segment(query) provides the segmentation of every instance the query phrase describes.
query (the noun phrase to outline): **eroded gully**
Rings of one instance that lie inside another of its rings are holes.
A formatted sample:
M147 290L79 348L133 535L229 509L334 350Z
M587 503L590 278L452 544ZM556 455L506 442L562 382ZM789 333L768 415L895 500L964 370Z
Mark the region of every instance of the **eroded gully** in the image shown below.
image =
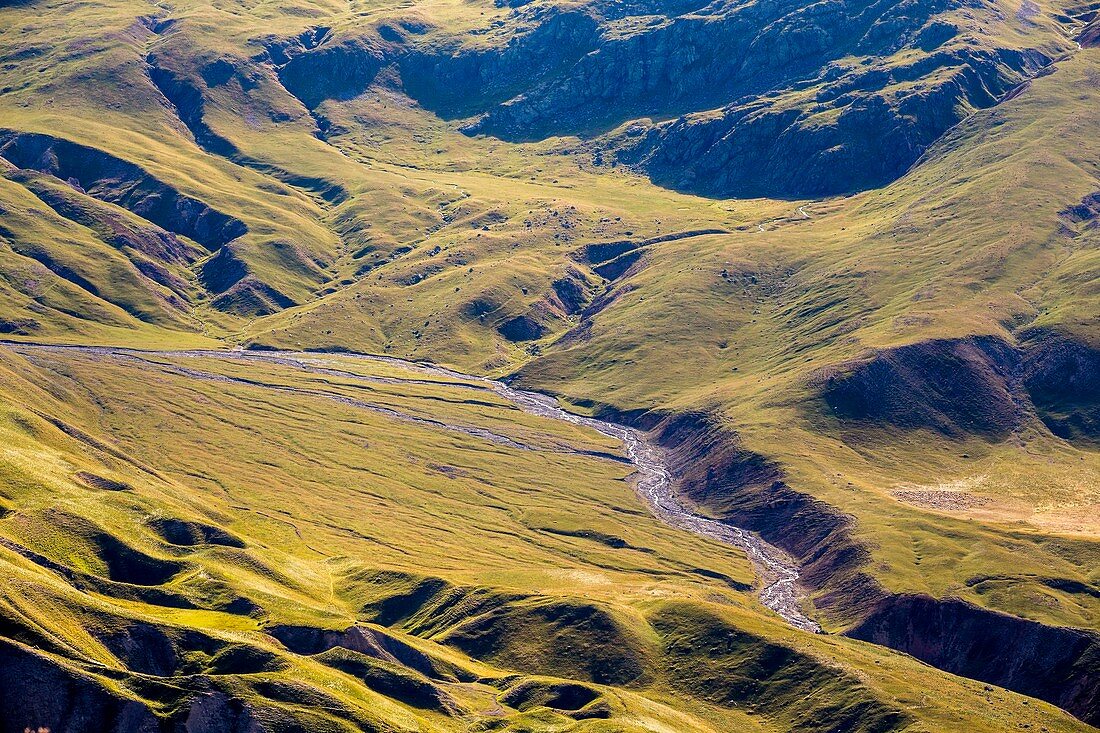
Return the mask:
M743 549L760 579L759 597L762 603L795 627L818 634L820 627L802 611L798 566L786 553L749 531L695 513L676 493L673 478L661 451L644 432L624 425L571 413L562 408L554 398L540 393L516 389L502 382L418 362L409 362L391 357L341 354L338 358L387 363L408 370L448 380L442 384L448 387L491 391L528 413L589 428L620 441L630 462L636 470L635 491L655 516L667 525ZM34 345L7 343L7 347L24 354L47 351L76 351L95 356L126 360L186 377L231 382L318 397L330 397L347 404L384 413L393 417L453 430L520 448L527 446L476 427L454 425L411 415L316 390L269 384L145 360L142 356L219 359L224 360L273 363L306 371L362 381L392 383L423 383L427 381L363 375L339 368L336 356L316 353L249 351L144 351L104 347Z

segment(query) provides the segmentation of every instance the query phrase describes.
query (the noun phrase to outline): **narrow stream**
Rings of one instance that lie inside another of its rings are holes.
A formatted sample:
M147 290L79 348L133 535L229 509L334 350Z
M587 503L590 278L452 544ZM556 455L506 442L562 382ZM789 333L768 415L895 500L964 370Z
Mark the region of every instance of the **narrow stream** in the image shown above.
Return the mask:
M623 425L576 415L566 411L552 398L542 394L517 390L497 382L495 391L531 413L588 427L621 441L631 462L637 470L635 490L654 515L668 525L744 549L761 580L760 601L799 629L820 633L819 625L803 613L800 602L798 565L782 550L766 542L756 534L719 521L703 517L691 511L675 493L671 474L659 448L653 444L643 432Z
M804 614L801 608L798 565L782 550L768 543L754 533L694 513L675 492L672 476L660 450L644 432L619 424L574 414L563 409L554 398L540 393L515 389L502 382L416 362L410 362L391 357L346 354L332 355L298 352L227 351L143 351L106 347L78 346L50 346L7 343L16 352L55 351L75 351L134 362L150 368L159 368L181 376L231 382L317 396L327 396L321 392L278 385L271 385L147 361L141 356L179 357L268 362L312 372L366 381L392 383L423 383L419 380L366 376L336 368L338 358L388 363L405 369L451 380L443 384L449 387L488 390L511 402L528 413L589 428L620 441L637 474L634 484L636 492L654 515L666 524L740 548L745 551L761 581L760 601L796 628L816 633L821 631L819 625ZM390 414L395 417L456 430L497 442L512 443L510 439L477 428L458 426L411 416L342 397L338 401Z

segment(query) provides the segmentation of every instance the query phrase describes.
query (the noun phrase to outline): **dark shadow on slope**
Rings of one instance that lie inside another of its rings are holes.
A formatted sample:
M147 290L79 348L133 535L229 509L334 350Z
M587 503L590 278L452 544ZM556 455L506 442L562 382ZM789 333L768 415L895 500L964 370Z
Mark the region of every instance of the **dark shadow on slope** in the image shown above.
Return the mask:
M166 68L159 66L155 56L146 58L149 65L149 76L154 85L172 105L180 119L192 134L197 144L207 152L231 159L239 155L238 149L227 139L214 132L205 121L204 114L205 103L202 92L197 86Z
M28 730L64 731L68 733L146 733L160 730L159 721L146 704L129 699L109 690L98 680L59 665L41 654L0 637L0 733L24 733Z
M937 600L923 595L899 595L884 599L872 613L846 634L853 637L897 649L945 671L994 684L1048 701L1065 709L1092 725L1100 724L1100 635L1083 630L1045 626L1036 622L986 610L960 600L950 599Z
M603 417L651 431L666 452L678 490L716 517L759 533L764 539L790 553L802 566L802 582L817 593L814 604L831 618L851 624L851 634L908 652L935 666L1055 703L1085 721L1098 720L1097 674L1100 637L1092 631L1047 626L950 599L913 601L910 597L891 595L865 570L872 553L852 534L853 520L826 503L788 487L779 465L741 447L739 437L705 414L670 416L645 411L624 413L604 408Z
M222 85L237 74L237 70L229 60L223 58L207 64L194 80L162 65L162 61L153 55L147 58L150 80L172 106L180 120L191 133L196 143L206 152L273 177L288 185L314 194L331 205L345 202L350 195L344 187L326 179L293 173L273 164L257 160L245 154L230 140L214 131L206 121L206 101L204 89L199 86L199 77L208 87Z
M877 697L855 677L823 664L809 655L745 632L725 622L704 607L686 603L667 603L651 614L649 620L661 638L674 687L715 704L735 707L749 705L791 730L824 733L881 733L904 730L913 722L909 715Z
M437 711L449 715L459 715L459 708L451 696L421 673L401 665L358 652L339 647L335 647L314 656L317 661L357 678L369 689L413 707Z
M815 377L821 396L830 411L842 422L864 424L870 427L889 426L907 430L930 429L948 436L980 435L995 440L1004 438L1020 425L1024 417L1016 401L1020 388L1018 383L1019 355L1013 347L997 337L973 337L965 339L929 341L876 352L870 357L831 368Z
M213 252L248 231L244 223L180 192L154 177L136 165L99 150L45 135L0 130L0 155L17 167L35 170L55 176L93 197L119 205L171 232L189 237Z
M1080 340L1049 330L1036 330L1025 334L1023 365L1023 382L1042 421L1054 435L1073 442L1095 443L1100 441L1100 350Z
M610 705L599 690L580 683L539 679L525 679L507 689L500 699L502 703L521 711L528 711L544 707L578 720L609 718L612 712Z
M206 544L219 545L238 548L242 548L246 545L241 539L218 527L203 523L167 517L151 519L148 525L161 536L167 543L187 547Z

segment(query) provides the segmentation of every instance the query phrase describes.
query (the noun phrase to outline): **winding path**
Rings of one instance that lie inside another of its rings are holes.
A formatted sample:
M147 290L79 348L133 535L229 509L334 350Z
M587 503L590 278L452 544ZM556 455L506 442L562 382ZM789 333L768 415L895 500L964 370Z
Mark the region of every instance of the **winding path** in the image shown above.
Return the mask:
M673 478L660 449L641 431L624 425L573 414L563 409L554 398L540 393L516 389L503 382L467 374L440 367L388 357L349 354L329 355L306 352L216 351L211 350L145 351L108 347L40 345L7 342L3 346L28 356L36 352L77 352L132 362L189 378L233 383L335 400L351 406L379 412L395 418L459 432L519 449L532 448L512 439L475 426L462 426L437 421L324 391L263 382L150 361L142 357L200 358L277 364L310 372L369 382L393 384L428 384L493 392L531 414L590 428L620 441L637 474L634 484L637 494L657 518L671 526L741 548L747 554L761 580L760 601L796 628L819 634L821 628L803 613L800 602L799 567L789 556L754 533L694 513L675 492ZM385 363L447 380L445 381L407 379L364 375L335 367L335 358Z

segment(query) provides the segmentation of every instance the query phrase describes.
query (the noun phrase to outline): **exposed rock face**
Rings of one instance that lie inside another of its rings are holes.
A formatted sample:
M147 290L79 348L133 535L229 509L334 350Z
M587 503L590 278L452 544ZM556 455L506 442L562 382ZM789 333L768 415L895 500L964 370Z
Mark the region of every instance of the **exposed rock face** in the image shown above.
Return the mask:
M1047 700L1092 723L1100 719L1100 682L1096 662L1100 657L1100 638L1094 632L1045 625L981 608L959 600L891 594L864 570L872 554L852 533L852 519L829 505L787 485L780 467L762 456L743 449L737 436L703 414L687 414L673 417L652 412L630 413L609 412L606 417L652 431L666 451L680 490L715 516L752 530L798 559L802 566L802 582L820 593L814 600L820 610L836 618L855 620L846 634L903 651L939 668ZM1000 341L984 345L991 351L1016 353ZM1077 374L1076 367L1061 373ZM1060 385L1073 380L1053 380Z
M659 184L704 195L795 197L821 196L878 187L902 175L936 139L973 109L991 106L1052 61L1043 51L984 45L941 15L957 5L951 0L892 1L844 0L807 4L798 0L728 5L685 2L657 5L596 0L580 6L519 5L509 18L448 40L437 33L428 44L418 40L421 30L408 22L363 28L354 35L318 27L293 38L261 40L266 51L256 57L274 66L283 85L311 110L327 99L349 99L363 92L386 67L394 67L407 94L444 118L468 120L464 129L518 142L562 135L590 137L598 162L627 164L645 171Z
M184 733L256 733L263 730L262 725L254 717L251 710L240 701L220 692L211 692L198 697L191 706L182 725Z
M597 130L643 116L665 116L715 108L745 96L758 94L816 74L831 61L848 55L883 54L897 49L934 14L947 8L947 3L873 5L868 2L840 2L807 6L795 1L727 7L708 6L707 11L641 16L599 3L589 6L587 23L579 19L577 11L555 15L536 12L522 20L536 29L510 44L510 49L558 46L550 55L557 61L555 73L534 74L524 85L523 93L489 109L474 129L513 139ZM524 71L516 67L505 77L522 78Z
M750 529L801 561L803 583L824 592L816 602L823 612L846 619L877 603L886 593L864 570L871 552L852 536L852 519L831 506L789 486L780 467L762 455L743 449L739 437L703 413L668 416L648 414L620 416L638 426L651 429L667 452L679 491L733 525Z
M76 674L9 640L0 637L0 730L4 733L24 733L25 729L37 730L41 728L69 733L160 733L161 726L151 710L144 704L118 696L96 681Z
M1052 702L1094 725L1100 723L1100 636L1083 630L1050 627L1031 621L989 611L958 600L936 600L925 596L905 595L886 598L867 619L848 632L850 636L895 648L946 671L995 684Z
M1091 48L1100 47L1100 18L1088 24L1076 38L1083 48Z
M553 79L570 68L600 43L600 28L597 19L583 10L562 10L552 7L534 9L520 19L530 27L501 45L470 49L462 48L457 38L450 48L414 50L400 60L402 81L409 93L427 107L447 118L466 117L504 103L541 82ZM528 139L542 136L534 126L516 133L519 138Z
M642 166L660 185L716 196L806 197L832 195L881 186L902 175L936 139L962 118L962 110L991 106L1021 80L1035 71L1047 59L1006 52L998 56L949 51L936 53L907 68L890 70L829 67L810 107L782 95L775 98L761 97L726 107L719 112L690 115L649 128L630 128L613 138L621 162ZM932 76L919 86L907 88L907 81Z
M307 108L313 109L326 99L349 99L363 92L374 79L384 62L383 51L362 39L353 39L346 42L324 46L311 53L294 54L279 70L279 77L285 87L303 102Z
M570 268L569 272L564 276L554 281L551 285L556 304L565 315L574 315L580 312L587 303L589 299L588 291L591 286L584 274L574 268Z
M581 8L532 7L519 10L499 32L501 43L412 50L398 61L407 91L425 106L446 117L474 117L465 130L517 141L567 134L598 136L597 146L611 154L597 156L645 169L661 185L708 195L802 197L835 194L882 185L901 175L940 136L971 109L989 106L1051 61L1039 51L989 50L963 38L958 27L936 17L952 6L947 0L883 3L854 0L806 5L796 2L677 8L649 8L596 1ZM891 56L905 50L903 63Z

